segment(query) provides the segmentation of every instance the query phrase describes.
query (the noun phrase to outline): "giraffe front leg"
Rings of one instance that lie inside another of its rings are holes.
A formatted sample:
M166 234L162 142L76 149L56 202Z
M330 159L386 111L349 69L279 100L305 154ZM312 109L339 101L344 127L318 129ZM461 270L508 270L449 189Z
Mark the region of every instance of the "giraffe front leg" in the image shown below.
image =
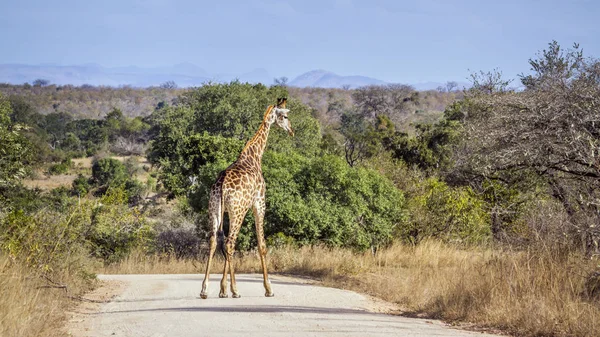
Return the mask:
M220 290L219 297L222 298L226 298L228 297L227 288L227 273L229 266L229 261L226 257L225 259L223 272L223 276L222 279L220 283Z
M239 298L241 297L237 289L234 267L233 262L233 256L235 249L233 241L230 245L229 243L226 248L227 252L227 259L229 260L230 284L230 289L232 293L232 298Z
M259 238L259 252L261 261L261 265L263 270L263 283L265 290L265 296L267 297L271 297L275 296L271 288L271 283L268 277L267 267L267 263L266 259L267 251L266 246L264 242L264 236L262 239L262 245Z

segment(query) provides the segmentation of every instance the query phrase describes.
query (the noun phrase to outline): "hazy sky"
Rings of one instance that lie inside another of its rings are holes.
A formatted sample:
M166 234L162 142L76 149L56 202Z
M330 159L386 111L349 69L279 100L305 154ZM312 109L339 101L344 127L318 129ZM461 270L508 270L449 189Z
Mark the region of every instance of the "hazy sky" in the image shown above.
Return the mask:
M588 56L600 57L600 1L466 0L462 1L424 0L401 1L369 0L228 1L170 0L59 0L0 0L0 63L22 63L29 64L52 63L65 65L95 63L107 66L159 66L191 62L210 72L242 73L257 68L265 68L273 77L286 76L292 78L308 70L325 69L344 75L365 75L391 82L412 83L429 81L464 80L471 70L489 70L497 67L509 76L528 71L527 60L554 39L566 47L578 41Z

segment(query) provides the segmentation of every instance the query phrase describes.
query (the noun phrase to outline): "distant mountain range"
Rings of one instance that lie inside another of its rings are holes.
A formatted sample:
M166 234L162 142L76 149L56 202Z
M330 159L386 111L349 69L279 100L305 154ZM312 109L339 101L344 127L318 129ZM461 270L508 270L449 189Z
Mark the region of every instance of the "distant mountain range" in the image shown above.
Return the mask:
M343 76L324 70L314 70L303 74L290 81L288 85L299 87L312 87L335 88L341 88L346 86L352 88L369 85L378 85L385 84L385 82L377 79L363 76Z
M108 68L97 64L87 64L71 66L66 66L49 64L35 65L11 64L0 64L0 83L22 84L26 82L31 83L37 79L44 79L59 85L81 85L85 84L115 86L128 85L139 87L157 86L168 81L173 81L180 87L186 87L199 86L209 81L218 82L226 82L237 79L243 82L273 84L273 78L266 69L259 68L243 74L211 74L202 68L190 63L181 63L173 66L146 68L133 66ZM287 85L299 87L347 88L356 88L361 86L386 84L386 82L378 79L362 76L344 76L323 70L314 70L305 73L291 80ZM418 90L427 90L434 89L443 84L436 82L412 84Z

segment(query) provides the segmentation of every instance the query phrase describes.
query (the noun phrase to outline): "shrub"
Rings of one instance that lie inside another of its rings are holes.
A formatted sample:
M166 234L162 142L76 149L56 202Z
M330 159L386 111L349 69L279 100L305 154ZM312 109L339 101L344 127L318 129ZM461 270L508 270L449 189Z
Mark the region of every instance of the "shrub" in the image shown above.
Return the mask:
M77 258L84 248L84 229L89 225L90 211L89 205L83 204L81 205L68 207L66 211L62 212L46 208L41 209L29 214L21 210L12 211L0 219L0 247L12 257L23 262L41 272L50 272L64 268L73 263L78 264Z
M286 154L272 153L265 157L265 178L269 183L270 190L267 194L267 234L281 232L301 242L308 243L323 241L334 246L345 246L363 249L387 244L392 238L394 228L402 226L405 220L404 199L402 192L394 187L390 181L373 170L349 167L340 156L328 156L307 160Z
M128 196L128 203L131 205L137 205L143 200L143 196L146 191L146 186L136 179L128 179L125 183L124 188Z
M146 189L151 192L157 192L157 179L151 176L150 175L147 179L146 184Z
M79 196L83 196L87 194L90 189L90 185L89 181L90 179L86 177L81 174L79 174L77 178L73 181L72 186L72 190L75 194Z
M70 157L65 159L61 163L52 165L48 170L48 173L52 175L67 174L69 170L69 169L73 167L73 163Z
M129 175L130 176L134 176L142 172L143 170L140 166L137 157L135 157L131 156L124 160L123 164L125 165L126 170Z
M49 194L45 196L46 202L45 201L46 206L51 204L53 209L58 211L67 210L70 205L74 204L74 200L70 198L71 192L69 188L65 186L61 186L51 190Z
M75 134L71 132L67 132L66 136L60 145L60 146L63 150L70 151L80 151L80 150L82 146L81 141L76 134Z
M155 240L155 250L159 253L173 254L177 259L188 258L197 258L200 253L200 248L201 244L200 239L193 229L169 229L158 234Z
M0 210L2 211L21 210L27 212L32 212L47 205L41 189L28 189L18 185L13 186L3 187L0 186Z
M109 187L114 186L118 186L124 183L128 178L126 169L125 165L116 159L110 158L104 158L94 161L92 168L92 179L97 186Z
M151 226L141 214L135 209L129 209L127 205L119 202L126 201L127 196L122 188L112 188L105 196L100 199L100 204L92 208L91 219L91 227L87 234L87 239L90 243L92 256L102 258L105 262L110 263L117 261L125 257L133 248L137 247L147 250L153 237L153 231Z
M489 239L491 235L490 222L490 216L486 209L486 203L480 198L468 187L451 187L432 176L419 184L420 189L417 194L412 196L408 201L410 218L408 226L399 228L398 237L411 242L418 242L429 237L435 237L447 240L468 243L474 243L483 242Z

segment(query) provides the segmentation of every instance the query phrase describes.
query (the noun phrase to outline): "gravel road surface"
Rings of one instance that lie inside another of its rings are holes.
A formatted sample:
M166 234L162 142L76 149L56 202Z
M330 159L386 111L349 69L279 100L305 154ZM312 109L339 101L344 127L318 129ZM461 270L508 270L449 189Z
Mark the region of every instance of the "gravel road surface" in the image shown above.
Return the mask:
M486 334L453 329L438 321L403 317L382 313L393 308L391 304L375 300L354 292L319 286L303 279L272 275L271 280L275 297L265 298L261 275L239 274L236 278L241 298L218 298L220 275L212 275L209 290L209 298L205 300L199 298L203 275L100 275L100 279L110 281L95 292L98 298L110 298L111 293L116 296L102 304L84 304L74 312L67 328L69 335L77 337L123 336L130 337L156 337L241 336L247 337L262 336L341 336L345 337L360 336L493 336Z

